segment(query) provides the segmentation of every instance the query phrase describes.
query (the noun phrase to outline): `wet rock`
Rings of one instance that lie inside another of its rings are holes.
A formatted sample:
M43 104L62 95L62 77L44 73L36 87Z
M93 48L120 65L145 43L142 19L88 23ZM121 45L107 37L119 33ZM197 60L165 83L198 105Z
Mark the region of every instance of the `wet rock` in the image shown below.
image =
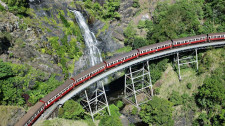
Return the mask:
M96 38L99 40L99 44L98 46L102 51L103 52L113 52L118 49L122 47L122 45L117 42L116 43L113 39L113 28L111 25L109 28L105 33L104 35L104 33L100 33L100 35Z
M113 32L113 37L114 37L119 40L122 41L124 41L124 36L116 32Z
M98 20L92 24L91 27L91 31L95 33L96 35L98 32L98 30L102 29L104 27L105 23L100 21L101 20Z

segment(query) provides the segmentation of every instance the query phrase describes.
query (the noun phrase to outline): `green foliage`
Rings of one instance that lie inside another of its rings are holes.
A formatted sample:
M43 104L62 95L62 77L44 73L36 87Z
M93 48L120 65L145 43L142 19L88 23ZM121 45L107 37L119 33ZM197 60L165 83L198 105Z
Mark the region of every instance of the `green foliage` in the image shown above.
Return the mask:
M119 118L118 117L108 116L104 116L103 119L100 120L99 125L100 126L122 126L122 124Z
M139 114L142 119L144 122L149 124L150 125L155 125L170 126L174 124L174 121L172 119L172 111L173 111L172 107L172 103L164 99L154 96L152 100L141 106L141 110Z
M136 115L138 113L138 109L135 107L134 106L131 112L132 115Z
M134 39L136 35L136 31L137 32L134 27L132 23L129 23L127 27L124 31L124 35L126 38L124 42L126 45L129 45L133 47Z
M11 77L12 75L13 77L13 72L11 66L1 60L0 61L0 78L1 80L7 78Z
M116 20L120 19L120 14L117 12L119 8L120 4L120 0L109 0L105 1L104 5L102 6L97 2L93 3L92 0L86 0L83 2L78 1L77 4L78 4L82 5L85 9L86 10L90 13L92 17L99 19L107 20L110 19L118 19Z
M159 95L160 89L161 88L157 87L154 89L154 94L157 95Z
M157 5L155 12L154 10L153 24L154 22L153 28L148 29L147 39L150 40L150 43L155 43L160 42L171 39L190 36L198 34L202 34L203 32L202 28L200 26L200 21L198 20L202 19L203 13L202 4L203 6L203 1L190 1L183 0L179 1L174 4L170 5L164 2Z
M199 86L198 93L196 95L196 100L198 104L201 108L211 108L215 105L217 104L222 105L225 101L225 87L223 78L222 78L225 74L224 75L224 70L219 70L222 68L219 68L213 72L211 77L209 77L205 79L202 86L200 88Z
M59 109L59 117L67 119L76 119L76 120L80 119L84 119L84 113L85 111L79 103L74 101L75 100L69 100L66 102L65 103L62 108Z
M7 4L8 4L9 8L9 11L13 12L15 14L20 14L25 15L28 7L29 7L29 0L1 0L4 2Z
M0 3L0 11L4 11L5 9Z
M109 106L110 110L111 116L104 116L100 121L99 126L122 126L122 124L119 118L120 114L121 115L119 111L119 108L113 104Z
M30 96L29 101L26 101L32 104L34 104L48 93L53 90L58 86L62 84L63 83L56 80L54 75L51 76L49 80L45 81L44 82L45 74L39 70L37 70L27 65L21 65L4 62L0 61L0 84L1 82L0 89L0 104L7 105L23 105L25 104L25 99L21 95L26 94Z
M137 8L139 8L140 7L139 0L133 0L133 4L132 7Z
M34 104L39 100L52 91L62 84L63 83L55 79L55 75L52 75L48 80L44 82L38 81L36 82L34 88L33 86L32 90L26 92L30 95L28 96L30 96L29 101L31 104Z
M179 105L183 104L182 103L182 99L183 100L181 96L180 96L178 92L175 91L174 90L169 98L169 102L170 100L172 102L174 106Z
M133 47L136 49L147 45L147 43L146 39L145 39L141 37L135 37L134 40Z
M224 32L225 28L225 18L224 14L225 6L224 7L225 3L223 0L215 0L211 1L209 0L205 0L206 2L205 6L204 7L205 11L204 12L204 18L208 19L207 20L205 24L204 22L205 28L204 26L205 33L208 32L208 33L215 32ZM207 26L211 26L211 28L209 27ZM218 27L216 26L219 25ZM210 29L207 29L208 28Z
M153 85L161 76L163 71L165 71L167 67L168 59L164 59L158 62L156 63L158 64L152 63L151 63L149 67L150 67L151 73L151 78Z
M60 18L65 27L67 27L67 29L70 25L66 19L63 15L63 14L60 13Z
M191 89L192 88L192 84L190 83L188 83L187 86L188 89Z
M116 106L120 109L124 106L122 101L117 101Z
M132 50L132 47L128 46L126 46L124 47L119 49L114 52L119 53L123 53L128 52Z
M140 29L145 28L145 21L141 20L138 22L138 26L136 26Z

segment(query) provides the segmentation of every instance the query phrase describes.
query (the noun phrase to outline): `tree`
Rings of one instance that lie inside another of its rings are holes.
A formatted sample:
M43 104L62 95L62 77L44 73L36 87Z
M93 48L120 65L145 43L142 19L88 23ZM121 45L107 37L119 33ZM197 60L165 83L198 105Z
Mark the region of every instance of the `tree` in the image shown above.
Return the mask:
M200 21L198 20L201 20L203 16L203 11L202 7L203 5L203 1L192 1L180 0L182 1L178 1L174 4L170 5L166 3L162 3L158 4L154 12L153 21L153 28L148 30L147 37L147 38L150 42L148 43L154 43L161 42L167 40L183 37L192 36L197 34L201 34L205 31L200 27Z
M104 116L100 121L99 126L122 126L122 124L119 118L120 114L121 115L119 111L119 108L113 104L109 106L110 110L111 116Z
M148 125L154 124L152 125L157 125L170 126L174 124L174 121L172 119L172 111L173 111L172 107L172 103L164 99L154 96L152 100L141 106L140 116L144 122L150 124Z
M79 103L74 101L75 100L69 100L66 102L65 103L61 109L60 107L59 113L59 117L65 118L68 119L83 119L84 117L84 111L85 111Z
M104 116L103 119L100 120L99 126L122 126L122 124L119 118L118 117L110 116Z
M134 39L136 35L136 31L137 32L132 24L133 23L129 23L127 27L124 31L124 35L126 38L124 43L131 46L132 47L133 47Z
M13 72L11 66L1 60L0 61L0 79L4 79L12 76L13 74Z
M133 47L136 49L147 45L147 43L145 39L141 37L135 37L134 40Z
M204 80L204 84L200 87L199 86L198 93L196 95L196 101L199 106L203 108L212 108L215 104L219 104L221 105L224 101L225 103L225 87L219 77L214 75L213 77L207 78Z

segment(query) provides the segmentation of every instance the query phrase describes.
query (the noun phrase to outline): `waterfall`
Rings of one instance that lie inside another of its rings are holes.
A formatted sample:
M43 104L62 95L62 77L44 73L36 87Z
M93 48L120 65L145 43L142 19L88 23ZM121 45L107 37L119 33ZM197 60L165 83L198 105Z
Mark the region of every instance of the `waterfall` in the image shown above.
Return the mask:
M97 41L95 36L93 32L91 32L88 26L85 21L85 19L82 14L79 11L73 10L70 11L73 12L75 14L76 20L81 30L82 34L84 38L85 44L87 49L86 49L88 52L89 57L87 58L89 58L89 62L91 66L93 66L101 62L102 62L102 60L101 53L97 47L98 42Z

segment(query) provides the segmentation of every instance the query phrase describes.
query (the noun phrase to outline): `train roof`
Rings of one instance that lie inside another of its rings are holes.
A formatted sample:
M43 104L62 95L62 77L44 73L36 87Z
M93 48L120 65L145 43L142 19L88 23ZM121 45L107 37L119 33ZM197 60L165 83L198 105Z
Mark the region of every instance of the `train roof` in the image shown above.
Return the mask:
M139 51L140 51L144 50L149 49L160 46L167 44L172 44L172 41L170 40L169 40L162 42L153 44L139 48L138 47Z
M187 40L197 38L203 37L207 37L207 35L205 34L201 34L203 35L199 35L188 37L176 39L173 39L174 42L183 40Z
M66 87L74 82L73 80L69 79L67 80L63 83L63 84L58 87L53 91L48 94L43 98L41 100L45 102L46 102L56 95L61 91L66 88Z
M41 102L37 102L34 106L32 106L28 112L20 119L18 123L15 124L15 126L22 126L26 124L26 122L30 121L29 120L34 114L35 113L45 104Z
M136 48L135 50L133 50L129 52L124 53L117 56L115 56L109 59L105 60L106 63L110 63L114 61L119 60L129 55L131 55L139 52L137 50Z
M208 36L217 35L225 35L225 32L220 32L222 33L214 33L208 34Z
M76 80L94 71L101 67L106 66L105 63L102 62L98 64L89 68L90 69L85 70L77 75L73 77L72 78Z

